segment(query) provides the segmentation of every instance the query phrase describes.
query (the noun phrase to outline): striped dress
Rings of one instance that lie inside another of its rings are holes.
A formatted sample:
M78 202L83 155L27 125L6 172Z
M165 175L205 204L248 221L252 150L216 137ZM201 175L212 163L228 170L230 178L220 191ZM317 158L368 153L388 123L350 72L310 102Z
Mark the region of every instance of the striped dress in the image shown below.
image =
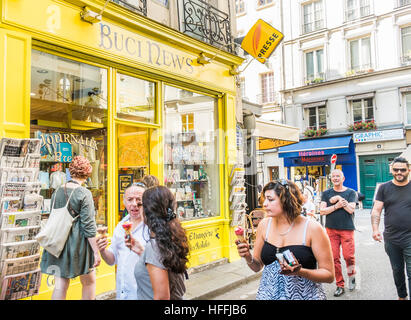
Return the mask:
M292 275L287 276L280 274L281 268L279 261L277 259L270 264L265 266L262 275L256 298L258 300L326 300L326 296L321 283L317 283L303 277ZM308 218L304 229L303 242L303 246L305 246L305 242L306 232L309 220ZM267 228L265 239L267 243L268 232L271 222L271 218Z

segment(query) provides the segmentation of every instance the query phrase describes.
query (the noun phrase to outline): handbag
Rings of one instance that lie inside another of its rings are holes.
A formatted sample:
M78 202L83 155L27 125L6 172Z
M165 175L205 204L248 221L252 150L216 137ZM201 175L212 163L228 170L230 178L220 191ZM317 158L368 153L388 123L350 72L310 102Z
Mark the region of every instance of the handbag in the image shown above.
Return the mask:
M45 225L41 229L35 238L44 249L51 254L57 258L59 257L64 247L70 232L73 224L79 216L78 214L74 219L70 213L68 209L70 199L74 192L74 189L69 197L65 206L61 208L55 209L54 204L56 196L55 196L51 205L51 210L50 215Z

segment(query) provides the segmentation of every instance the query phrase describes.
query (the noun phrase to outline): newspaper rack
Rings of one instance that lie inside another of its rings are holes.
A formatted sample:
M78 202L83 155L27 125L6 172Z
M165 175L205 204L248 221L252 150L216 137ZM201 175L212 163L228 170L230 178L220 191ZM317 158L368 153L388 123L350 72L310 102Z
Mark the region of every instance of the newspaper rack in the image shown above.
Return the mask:
M41 212L43 204L43 197L39 194L42 186L38 180L39 172L41 139L22 139L2 138L0 144L0 300L13 300L25 298L38 294L41 280L41 273L39 268L40 256L40 245L34 238L41 228Z

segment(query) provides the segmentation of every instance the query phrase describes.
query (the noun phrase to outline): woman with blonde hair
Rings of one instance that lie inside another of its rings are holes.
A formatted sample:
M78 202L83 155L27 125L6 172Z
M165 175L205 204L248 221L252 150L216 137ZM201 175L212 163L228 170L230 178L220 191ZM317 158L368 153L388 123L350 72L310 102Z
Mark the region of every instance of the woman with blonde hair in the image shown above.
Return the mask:
M65 300L67 292L71 279L79 276L82 287L82 300L95 300L96 278L95 268L99 265L101 260L98 248L96 242L96 232L95 211L93 199L91 192L82 185L91 174L92 168L89 161L85 158L77 155L69 165L69 171L72 179L62 186L55 190L51 199L52 208L61 208L67 205L70 213L75 219L69 235L62 252L58 258L54 256L45 250L43 252L40 266L43 274L54 275L55 285L52 296L53 300Z
M334 279L334 270L332 253L329 238L320 224L301 215L303 200L300 190L293 182L286 180L281 180L268 183L262 191L265 197L264 206L267 215L258 225L255 244L253 254L251 254L247 243L236 241L238 252L240 256L245 258L249 267L256 272L264 268L256 298L260 300L324 300L326 297L321 282L331 283ZM288 249L297 259L295 265L284 259Z

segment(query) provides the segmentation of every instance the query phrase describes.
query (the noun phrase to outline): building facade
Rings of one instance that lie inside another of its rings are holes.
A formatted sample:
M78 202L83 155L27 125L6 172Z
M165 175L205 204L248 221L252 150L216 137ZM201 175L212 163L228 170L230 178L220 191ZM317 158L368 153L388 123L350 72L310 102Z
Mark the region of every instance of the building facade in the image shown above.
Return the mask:
M283 122L301 129L301 143L273 152L273 157L283 157L285 170L284 175L292 179L303 176L307 179L325 176L329 173L330 157L325 150L331 150L327 145L333 146L333 139L340 138L339 150L352 150L347 153L337 153L337 163L346 173L346 184L365 194L365 207L371 206L376 184L390 179L388 162L404 151L409 143L410 107L410 91L411 2L403 0L382 1L364 0L340 0L294 1L272 1L272 6L265 9L280 19L273 25L285 34L282 46L270 60L273 74L280 74L273 84L275 92L281 92L280 107ZM353 148L344 149L343 137L351 137ZM286 157L289 151L300 153L298 157ZM238 29L242 29L239 17L237 21ZM311 147L310 140L315 144ZM257 91L262 89L253 87Z
M229 171L237 163L236 136L237 113L236 106L237 85L232 70L242 63L243 59L235 55L232 44L231 1L145 1L102 1L5 0L1 2L0 44L1 74L0 89L2 93L0 124L0 136L21 138L34 137L42 140L40 172L45 209L53 191L68 179L67 168L73 156L82 155L89 159L93 167L93 173L86 185L93 194L97 224L108 226L109 236L122 217L124 187L146 174L153 174L174 193L178 204L177 211L187 233L190 245L190 268L220 259L239 259L235 246L229 206ZM102 263L97 269L97 295L115 289L115 268ZM32 299L48 299L53 289L53 277L43 275L40 294ZM75 300L81 297L80 279L74 279L69 289L68 297ZM197 13L197 17L189 16L194 8Z

